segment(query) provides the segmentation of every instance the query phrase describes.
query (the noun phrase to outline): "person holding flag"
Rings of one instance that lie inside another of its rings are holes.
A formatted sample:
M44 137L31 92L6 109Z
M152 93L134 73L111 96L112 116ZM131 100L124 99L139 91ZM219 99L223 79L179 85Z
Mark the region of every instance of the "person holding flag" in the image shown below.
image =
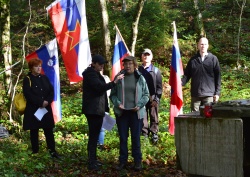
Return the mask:
M191 111L199 111L199 107L207 103L217 102L219 99L219 97L221 89L221 78L220 65L217 57L208 51L209 44L208 43L208 39L204 37L201 37L198 43L198 48L199 50L196 55L191 58L188 63L185 70L184 71L184 75L182 79L182 83L183 87L191 78Z
M35 58L29 60L28 65L30 71L27 76L23 80L23 91L26 101L26 107L24 112L23 127L24 130L30 130L30 138L32 149L32 154L37 154L39 150L39 129L42 128L44 132L48 149L51 157L60 159L59 155L55 149L55 140L54 136L53 131L55 124L53 117L52 109L51 104L53 100L54 94L54 89L46 75L41 74L42 68L42 60ZM44 111L43 115L39 116L35 114L40 110Z

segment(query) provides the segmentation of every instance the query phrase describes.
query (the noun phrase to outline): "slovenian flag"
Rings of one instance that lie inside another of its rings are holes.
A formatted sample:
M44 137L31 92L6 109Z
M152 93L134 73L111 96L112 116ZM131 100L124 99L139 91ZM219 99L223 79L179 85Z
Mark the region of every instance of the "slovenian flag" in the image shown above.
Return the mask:
M122 61L125 57L130 55L130 53L121 35L117 26L115 26L116 28L116 36L115 41L114 52L112 60L112 73L111 80L113 80L116 75L117 74L118 74L123 67L122 62Z
M51 5L46 8L51 19L54 30L60 49L64 63L70 82L70 83L74 83L78 82L82 80L82 73L91 63L92 57L91 59L90 44L89 46L88 32L86 18L85 4L85 0L55 0Z
M169 83L171 87L171 95L170 110L169 127L169 131L171 135L174 135L175 126L174 125L174 117L175 117L182 113L183 98L182 91L181 77L183 74L183 70L182 63L181 59L180 52L177 39L177 33L176 29L175 22L173 22L174 30L173 44L172 53L172 57L170 70L170 74Z
M33 58L38 58L43 61L42 66L42 73L46 75L49 79L54 88L54 99L51 105L53 113L54 121L56 123L60 121L62 117L61 112L61 106L60 87L59 67L58 52L58 51L56 39L54 39L34 52L25 57L27 61L28 61Z

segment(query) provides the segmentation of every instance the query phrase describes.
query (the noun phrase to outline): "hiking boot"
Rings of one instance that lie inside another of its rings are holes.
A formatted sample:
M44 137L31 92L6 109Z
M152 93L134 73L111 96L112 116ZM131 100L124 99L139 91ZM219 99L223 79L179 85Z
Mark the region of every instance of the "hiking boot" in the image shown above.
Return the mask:
M138 171L142 170L142 166L141 162L135 162L134 166L134 170L137 171Z
M155 144L158 142L158 135L157 134L153 134L152 139L152 143Z
M52 158L61 159L61 156L55 151L51 152L50 153L50 154Z
M121 162L117 165L116 170L120 171L125 168L126 168L126 163L122 162Z

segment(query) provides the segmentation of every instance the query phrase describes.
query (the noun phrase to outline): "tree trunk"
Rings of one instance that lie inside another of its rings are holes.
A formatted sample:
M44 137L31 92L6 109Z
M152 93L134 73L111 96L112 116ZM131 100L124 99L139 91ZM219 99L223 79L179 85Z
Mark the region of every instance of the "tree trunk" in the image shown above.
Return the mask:
M108 27L109 23L109 20L107 11L106 0L100 0L100 4L102 13L103 25L103 39L104 43L103 45L104 51L104 55L108 62L109 61L111 61L112 56L111 55L110 49L111 45L110 32ZM111 67L110 62L109 63L110 64L106 64L104 70L104 74L111 76L109 72Z
M196 14L195 20L196 18L196 23L195 23L197 34L201 37L205 37L206 35L202 19L202 15L199 8L198 4L198 0L193 0L195 12Z
M4 70L5 68L4 77L4 85L5 95L7 95L9 101L8 103L4 102L4 104L7 104L6 108L9 108L9 105L12 104L11 99L13 96L13 86L11 76L12 72L10 68L10 67L12 64L11 42L10 37L10 11L9 9L10 5L10 1L8 0L7 1L3 1L1 5L2 11L0 12L1 14L1 48L4 61ZM9 118L9 120L12 121L12 116L11 114L12 110L11 108L9 114L8 112Z
M5 73L5 82L4 80L5 86L5 90L10 97L12 85L11 80L11 70L8 70L9 69L12 64L11 44L10 37L10 20L9 1L5 1L4 4L2 4L3 11L1 13L1 22L3 22L3 30L1 35L2 41L2 51L4 60L4 64L5 68L7 71Z
M126 0L122 0L122 12L126 12Z
M137 5L137 14L135 15L135 19L132 25L133 34L132 39L131 54L133 57L135 53L135 48L138 32L138 25L141 13L143 9L144 4L146 0L139 0L138 4Z

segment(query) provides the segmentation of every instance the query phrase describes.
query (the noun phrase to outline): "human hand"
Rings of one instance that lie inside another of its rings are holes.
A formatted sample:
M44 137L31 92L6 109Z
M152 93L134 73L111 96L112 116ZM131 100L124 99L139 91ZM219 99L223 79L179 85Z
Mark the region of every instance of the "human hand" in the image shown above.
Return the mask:
M122 74L118 75L116 78L115 76L114 82L115 84L120 80L124 78L124 74Z
M137 106L131 110L134 112L137 112L139 109L139 107Z
M153 100L155 101L152 101L151 106L153 107L157 107L158 104L157 101Z
M214 95L213 98L213 102L218 102L219 98L219 96L218 95Z
M124 108L123 104L120 104L119 107L120 109L124 109Z
M42 107L44 107L48 106L48 101L44 100Z

